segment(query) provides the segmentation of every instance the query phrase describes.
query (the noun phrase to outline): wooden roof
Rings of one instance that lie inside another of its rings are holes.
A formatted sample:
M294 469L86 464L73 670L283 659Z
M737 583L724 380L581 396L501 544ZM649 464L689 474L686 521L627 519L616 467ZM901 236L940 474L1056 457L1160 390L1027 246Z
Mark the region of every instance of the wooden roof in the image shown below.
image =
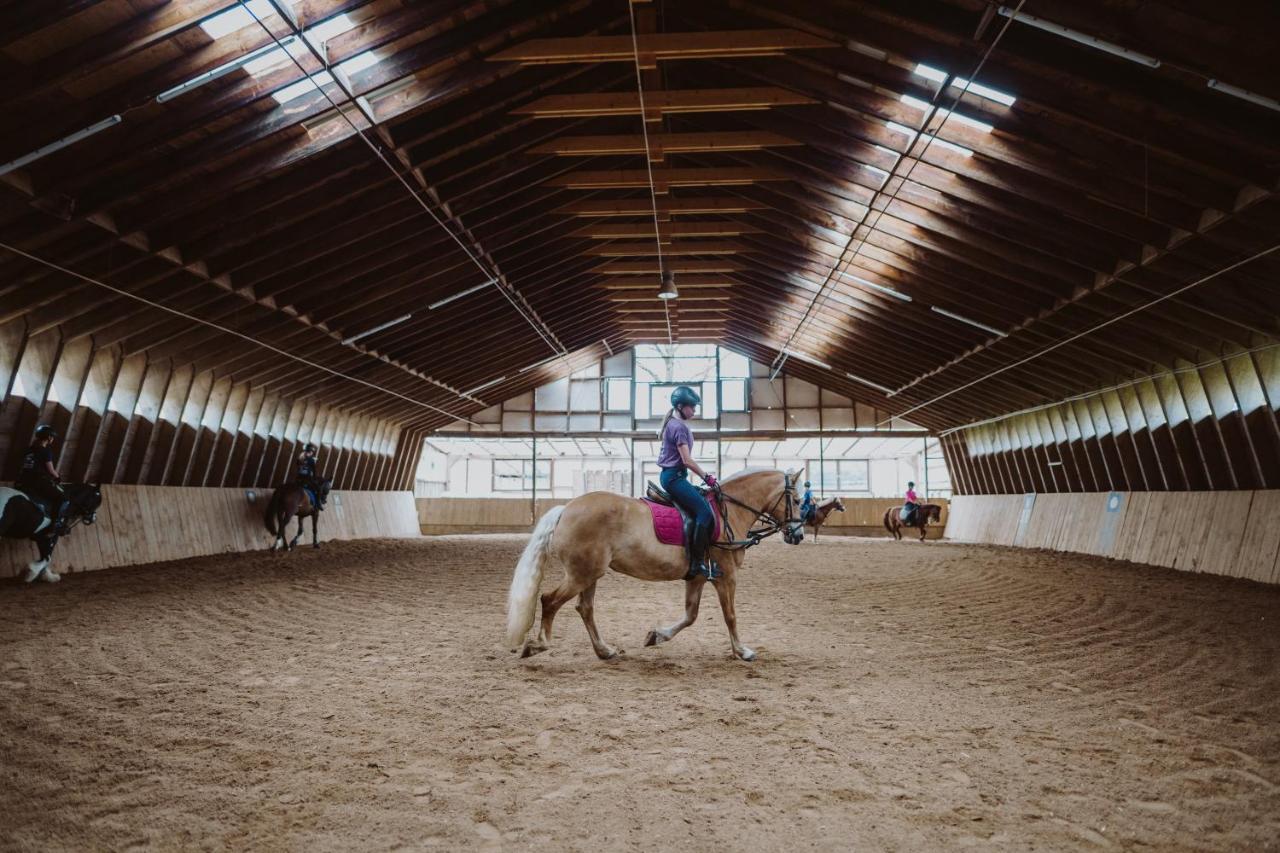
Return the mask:
M1280 252L1222 271L1280 242L1280 111L1209 88L1213 79L1280 101L1274 42L1280 9L1267 0L1207 4L1182 0L1026 0L1021 11L1160 60L1159 67L1136 63L1004 17L984 0L605 2L576 0L292 0L289 21L276 14L213 39L200 25L231 0L51 0L0 4L0 164L117 114L120 124L0 177L0 244L0 286L0 319L195 366L279 391L360 408L420 429L451 420L406 398L463 414L479 406L459 392L507 376L489 395L509 397L612 349L669 338L657 292L658 251L686 290L668 309L671 340L715 340L766 362L792 349L787 371L881 408L936 430L1044 402L1188 359L1275 339L1280 330ZM223 64L346 14L338 33L257 76L241 68L162 103L155 96ZM1212 280L1020 365L1026 357L1207 275ZM272 95L333 64L338 80L281 104ZM930 68L1016 96L1014 104L946 86ZM292 362L158 305L234 330L305 359ZM349 346L342 340L408 314L412 317ZM316 364L399 393L398 397L318 371ZM493 279L495 283L432 310L427 307ZM375 61L340 65L373 49ZM932 111L928 135L910 137Z

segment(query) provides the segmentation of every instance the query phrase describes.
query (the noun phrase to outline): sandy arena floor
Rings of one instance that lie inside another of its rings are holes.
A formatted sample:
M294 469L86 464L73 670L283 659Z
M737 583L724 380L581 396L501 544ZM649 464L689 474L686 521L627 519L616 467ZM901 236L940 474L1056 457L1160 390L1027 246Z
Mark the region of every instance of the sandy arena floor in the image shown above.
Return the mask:
M941 850L972 846L1012 849L1264 849L1280 840L1280 589L1072 556L945 544L829 539L795 549L771 542L753 555L739 583L742 638L762 653L755 665L732 660L713 593L707 594L699 623L664 647L641 648L648 627L673 621L681 607L682 587L607 576L597 594L597 617L606 639L628 650L620 662L598 662L571 606L560 612L556 648L523 663L499 646L506 585L524 538L503 536L336 544L283 557L235 555L70 577L57 586L0 583L0 845L5 849L124 849L133 847L277 850L423 849Z

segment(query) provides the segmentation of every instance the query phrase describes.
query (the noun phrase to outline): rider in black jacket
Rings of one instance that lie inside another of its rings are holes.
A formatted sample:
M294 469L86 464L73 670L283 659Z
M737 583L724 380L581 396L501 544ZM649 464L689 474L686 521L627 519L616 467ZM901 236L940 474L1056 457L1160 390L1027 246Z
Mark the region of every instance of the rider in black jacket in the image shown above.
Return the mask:
M65 516L69 503L60 485L60 478L54 463L53 444L58 435L52 426L42 424L36 428L34 440L23 457L19 473L14 485L20 491L44 505L45 512L51 519L58 533L65 533Z

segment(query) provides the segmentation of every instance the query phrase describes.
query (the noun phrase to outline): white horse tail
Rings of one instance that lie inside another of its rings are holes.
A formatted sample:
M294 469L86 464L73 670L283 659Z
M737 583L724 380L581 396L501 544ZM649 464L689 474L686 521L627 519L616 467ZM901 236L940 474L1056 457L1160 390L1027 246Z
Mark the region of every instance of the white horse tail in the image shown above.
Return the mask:
M564 510L564 506L556 506L545 513L537 523L516 567L509 593L507 624L507 639L509 648L518 648L534 622L538 595L547 553L553 533Z

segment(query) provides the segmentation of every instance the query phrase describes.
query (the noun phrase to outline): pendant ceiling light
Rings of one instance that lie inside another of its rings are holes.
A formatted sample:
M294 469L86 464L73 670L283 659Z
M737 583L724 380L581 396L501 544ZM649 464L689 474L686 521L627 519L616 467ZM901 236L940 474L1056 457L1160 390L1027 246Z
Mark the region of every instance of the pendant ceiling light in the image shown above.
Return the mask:
M658 298L666 300L676 299L679 295L674 282L674 273L669 270L663 270L661 274L661 286L658 294Z

